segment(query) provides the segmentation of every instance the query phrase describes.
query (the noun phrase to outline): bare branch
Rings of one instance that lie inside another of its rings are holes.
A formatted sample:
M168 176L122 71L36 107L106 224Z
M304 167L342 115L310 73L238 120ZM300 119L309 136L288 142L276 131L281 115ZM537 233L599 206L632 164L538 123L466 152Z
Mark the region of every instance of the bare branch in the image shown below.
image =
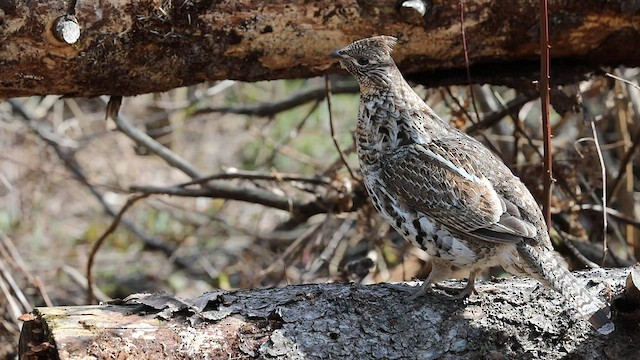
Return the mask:
M125 212L137 201L149 196L149 194L137 194L130 197L121 209L116 215L110 225L101 236L97 239L92 248L88 258L86 273L87 281L87 304L92 304L94 300L94 295L92 273L93 264L97 252L109 235L115 231L120 223Z
M117 96L112 96L108 102L107 109L107 119L111 118L115 123L120 131L132 139L138 144L144 146L167 162L170 165L180 170L192 178L200 178L204 176L192 165L187 161L163 145L158 142L142 131L133 126L124 115L118 114L119 104L116 104L116 101L121 101L121 97ZM104 102L105 100L101 97Z
M305 200L279 195L272 192L257 188L252 188L233 186L222 183L209 183L206 188L190 189L178 186L166 187L143 186L135 185L130 187L131 191L140 192L147 194L159 194L175 196L192 197L201 197L218 198L248 202L262 205L290 212L297 221L303 221L316 214L330 212L334 210L341 209L341 204L340 199L328 198L323 198L316 196ZM360 185L352 189L353 193L349 194L353 199L353 203L350 209L352 211L357 209L367 201L367 197Z
M316 176L317 177L311 177L294 174L282 173L274 172L273 174L269 174L253 171L234 169L236 168L229 168L223 173L215 174L195 179L194 180L177 185L179 187L186 187L191 185L207 183L207 182L215 180L230 179L265 180L272 181L285 181L302 182L321 185L328 185L332 182L329 178Z
M196 110L192 115L204 114L213 112L218 113L229 113L265 117L272 116L279 113L305 104L312 101L320 101L324 99L327 93L325 88L316 88L308 91L297 93L286 99L281 101L270 103L265 103L253 106L243 107L207 107ZM350 83L346 84L338 83L332 86L333 94L357 93L359 90L357 84Z

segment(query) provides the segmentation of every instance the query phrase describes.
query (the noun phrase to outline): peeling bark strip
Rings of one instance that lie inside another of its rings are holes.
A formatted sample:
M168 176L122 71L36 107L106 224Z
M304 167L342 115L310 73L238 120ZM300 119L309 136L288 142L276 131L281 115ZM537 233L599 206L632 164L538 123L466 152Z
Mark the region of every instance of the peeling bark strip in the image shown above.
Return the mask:
M234 358L287 359L486 359L557 359L561 358L588 359L640 359L640 334L635 323L623 327L619 317L615 332L605 337L591 330L586 322L575 319L554 292L547 291L531 279L511 279L493 283L483 282L478 287L480 294L462 303L436 290L417 301L406 300L412 288L406 284L382 284L367 286L348 284L325 284L290 286L279 288L207 293L194 300L183 300L167 294L136 294L117 305L37 308L32 316L26 316L20 342L20 355L59 356L59 359L173 359L196 358L223 359ZM579 279L615 291L622 290L628 269L576 273ZM460 283L452 282L447 285L461 287Z
M207 80L234 79L248 81L315 76L339 69L327 54L354 40L382 33L398 37L401 41L394 56L403 70L411 73L464 68L464 60L459 31L457 2L444 0L423 0L425 14L396 0L316 0L276 0L259 2L247 0L198 1L122 0L116 1L0 0L0 97L54 94L64 94L68 96L129 95L166 90ZM550 13L552 57L577 65L616 64L640 65L640 47L628 45L640 43L640 7L636 1L613 0L607 1L550 1ZM492 77L508 75L509 69L520 68L519 61L536 61L538 37L536 0L508 1L466 0L465 27L474 74L488 72ZM81 34L76 42L77 30L72 23L61 34L60 18L76 20ZM441 76L452 77L448 71Z

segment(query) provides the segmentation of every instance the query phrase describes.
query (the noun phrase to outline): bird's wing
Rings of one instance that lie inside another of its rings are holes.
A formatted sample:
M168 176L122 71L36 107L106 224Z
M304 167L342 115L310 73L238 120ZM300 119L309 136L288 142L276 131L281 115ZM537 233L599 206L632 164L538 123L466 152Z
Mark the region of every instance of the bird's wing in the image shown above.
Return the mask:
M418 211L439 222L456 232L489 241L505 243L519 242L524 238L535 238L537 229L528 222L523 220L517 207L496 192L489 180L482 176L477 167L482 165L482 159L473 158L474 154L456 151L455 144L448 144L444 141L433 141L426 144L413 144L402 146L384 158L382 168L382 180L386 183L388 191L414 211Z

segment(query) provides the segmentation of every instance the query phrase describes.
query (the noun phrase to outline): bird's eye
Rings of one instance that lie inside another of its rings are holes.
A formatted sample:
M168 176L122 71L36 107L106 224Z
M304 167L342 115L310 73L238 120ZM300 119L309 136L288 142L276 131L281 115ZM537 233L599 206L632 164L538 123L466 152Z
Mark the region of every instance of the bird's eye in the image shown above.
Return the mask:
M362 66L367 65L369 64L369 60L365 58L358 58L357 61L358 64Z

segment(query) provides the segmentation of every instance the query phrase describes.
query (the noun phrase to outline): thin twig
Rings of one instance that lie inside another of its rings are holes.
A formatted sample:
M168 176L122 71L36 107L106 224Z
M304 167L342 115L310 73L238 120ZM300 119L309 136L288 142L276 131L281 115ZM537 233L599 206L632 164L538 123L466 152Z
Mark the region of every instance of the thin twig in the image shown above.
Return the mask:
M475 124L470 125L465 131L470 135L481 130L488 128L494 125L509 114L516 109L519 109L528 102L534 99L534 96L528 95L518 94L515 98L509 101L503 105L503 109L499 111L490 114L486 116L480 121Z
M603 208L607 208L606 174L606 170L604 161L602 153L600 146L596 128L595 121L590 121L591 128L594 142L600 165L602 181L602 204ZM608 244L607 231L608 225L607 220L607 216L606 212L603 212L602 220L603 222L603 256L601 262L602 265L604 265L608 251Z
M607 178L606 169L597 131L594 118L589 111L582 100L582 93L578 91L577 96L582 108L584 119L590 123L592 134L592 138L577 139L576 143L587 140L593 141L599 161L602 181L601 188L602 186L602 195L600 200L603 208L607 208L607 184L606 180ZM601 264L604 266L608 251L608 238L607 234L608 226L607 216L606 212L602 212L603 236L603 254ZM577 145L574 145L577 151L578 150ZM579 156L583 155L578 151Z
M41 296L43 301L47 307L51 307L54 306L52 301L50 297L49 296L43 281L42 280L39 276L35 276L32 280L32 284L34 284L37 288Z
M616 96L616 102L618 113L618 122L621 133L621 138L624 143L624 157L629 149L631 142L631 132L630 128L635 127L637 131L637 126L630 126L640 121L640 88L631 84L618 83L616 85L615 90L622 92L626 92L626 98ZM625 199L619 202L621 206L629 215L634 216L636 212L634 198L627 195L633 194L634 190L635 176L623 176L625 185ZM634 254L640 255L637 242L638 234L634 228L627 226L625 233L626 243L631 247ZM620 76L628 79L633 83L637 76L636 71L630 71L622 66L619 70ZM624 165L624 170L619 169L618 177L623 172L627 174L634 174L634 163L630 161ZM609 197L611 203L613 198ZM620 189L611 189L615 191Z
M28 279L28 281L36 287L40 293L42 299L46 306L53 306L45 287L40 278L31 274L28 270L16 247L10 237L5 234L4 232L0 231L0 255L3 257L10 267L15 267L22 275ZM27 309L33 308L30 305Z
M551 229L551 188L553 180L552 169L551 126L549 117L550 111L549 62L549 43L548 20L548 0L539 0L540 10L540 56L541 60L540 85L540 90L541 108L543 129L544 151L544 155L543 159L545 176L544 179L543 212L547 228Z
M514 121L514 132L518 133L519 135L524 137L527 141L527 143L536 153L541 158L543 158L543 154L540 152L539 147L535 145L535 142L529 135L522 127L522 123L519 121ZM544 143L543 141L543 145L544 147Z
M558 234L563 240L563 242L576 258L588 267L593 269L600 268L600 266L590 260L574 245L572 241L575 237L572 235L561 230L554 226L555 229Z
M88 282L84 274L79 271L74 267L64 264L59 268L59 269L69 277L69 279L85 291L87 290L87 284ZM94 292L95 300L99 302L106 302L112 299L104 293L98 288L94 286L93 290ZM83 300L77 300L78 303Z
M343 163L341 158L336 158L333 163L332 163L325 169L320 173L324 176L327 176L335 180L337 171L343 166ZM346 153L344 154L348 156L356 151L356 146L354 142L353 142L350 147L349 147L343 151Z
M596 208L601 205L602 200L591 187L590 182L583 173L576 173L580 186L588 190L589 196L595 204L594 205L588 204L581 204L580 207L585 207L585 210L591 206ZM609 224L609 228L618 241L618 245L620 245L622 250L628 254L628 245L626 242L618 223L614 222ZM609 252L608 256L612 258L616 266L623 266L621 260L616 257L615 252ZM623 223L626 222L621 218L616 218L611 211L619 213L617 210L607 209L607 214ZM584 201L584 199L579 199L574 196L574 200L577 202Z
M316 158L298 151L298 150L285 144L276 142L268 136L265 136L264 131L250 123L249 130L251 135L259 137L262 142L264 147L271 148L281 154L291 159L306 165L310 165L317 169L324 163ZM254 167L264 167L271 164L268 163L272 156L271 154L267 159L259 163L258 162L254 163Z
M254 163L254 167L272 166L277 155L280 154L287 156L286 152L291 153L295 151L287 145L298 135L313 113L317 110L321 103L318 99L307 112L306 114L298 124L292 131L288 131L285 137L277 142L260 132L259 135L271 148L270 154L263 161ZM297 160L298 156L289 156Z
M335 146L342 160L350 175L354 179L358 179L348 163L346 157L339 144L337 138L334 125L332 113L332 95L331 84L328 76L325 76L325 83L326 97L328 109L329 123L331 136L333 140Z
M640 90L640 86L637 84L633 83L633 82L617 76L607 72L606 74L605 72L605 76L610 77L614 79L625 83L639 90Z
M321 254L312 261L303 277L303 281L309 282L318 277L316 274L321 267L330 263L339 245L344 240L349 238L345 234L353 227L354 221L351 219L346 218L344 219L339 219L340 225L327 242L324 249Z
M17 299L23 310L28 309L32 307L23 292L21 288L16 281L13 275L15 273L8 267L8 262L4 261L0 261L0 280L5 281L7 286L6 290L3 290L9 298L12 293Z
M452 99L457 106L459 111L462 111L465 116L473 125L477 125L477 121L473 119L471 115L461 103L456 96L455 97L449 86L445 86L444 90L448 96ZM442 99L446 101L446 98L444 92L443 94L441 89L440 91Z
M504 99L495 91L493 91L493 95L504 111L507 111L507 115L511 117L514 127L513 136L515 140L514 149L514 159L517 159L519 152L518 142L516 138L521 136L525 138L529 146L542 158L543 156L538 146L534 145L534 141L522 127L522 122L519 118L518 112L514 110L520 108L534 96L529 97L518 94L515 99L511 100L509 103L505 103ZM516 102L514 105L509 105L519 98L524 100ZM484 121L491 117L491 115L484 119Z
M480 121L480 114L478 111L473 90L471 79L470 64L468 53L465 30L464 21L464 0L460 0L460 13L461 33L465 62L466 76L472 103L477 119L476 123Z
M464 113L466 118L472 123L472 126L478 123L474 120L466 109L462 105L458 99L454 95L451 91L450 87L445 87L447 94L455 103L460 111ZM501 152L493 143L483 132L479 132L479 137L480 135L489 149L496 154L501 158L503 154ZM441 95L445 102L447 102L443 93ZM477 109L475 109L477 115ZM451 106L448 107L452 108Z
M25 309L20 306L18 302L12 295L8 284L4 282L4 277L0 275L0 293L2 293L5 300L3 302L7 308L5 311L8 313L10 310L11 312L10 316L13 318L17 318L24 313Z
M151 194L135 194L130 197L114 218L111 224L94 244L88 258L86 274L87 280L87 304L93 304L94 298L92 271L94 262L97 252L109 235L114 232L120 223L125 212L139 200L147 197Z
M635 227L640 228L640 220L634 219L627 216L621 212L615 209L606 207L606 214L624 224L631 225ZM602 213L604 213L604 209L601 205L585 204L577 205L571 208L572 210L577 211L584 210Z
M513 125L514 125L512 133L513 145L512 151L512 155L513 169L518 169L519 163L519 155L522 151L523 148L521 140L522 135L518 128L521 128L521 120L517 117L512 119Z
M315 224L306 229L303 234L302 234L286 248L284 252L269 266L258 274L255 281L261 281L266 276L277 270L280 265L286 266L286 261L295 255L301 248L305 241L309 240L312 236L316 236L321 227L324 223L324 221Z

